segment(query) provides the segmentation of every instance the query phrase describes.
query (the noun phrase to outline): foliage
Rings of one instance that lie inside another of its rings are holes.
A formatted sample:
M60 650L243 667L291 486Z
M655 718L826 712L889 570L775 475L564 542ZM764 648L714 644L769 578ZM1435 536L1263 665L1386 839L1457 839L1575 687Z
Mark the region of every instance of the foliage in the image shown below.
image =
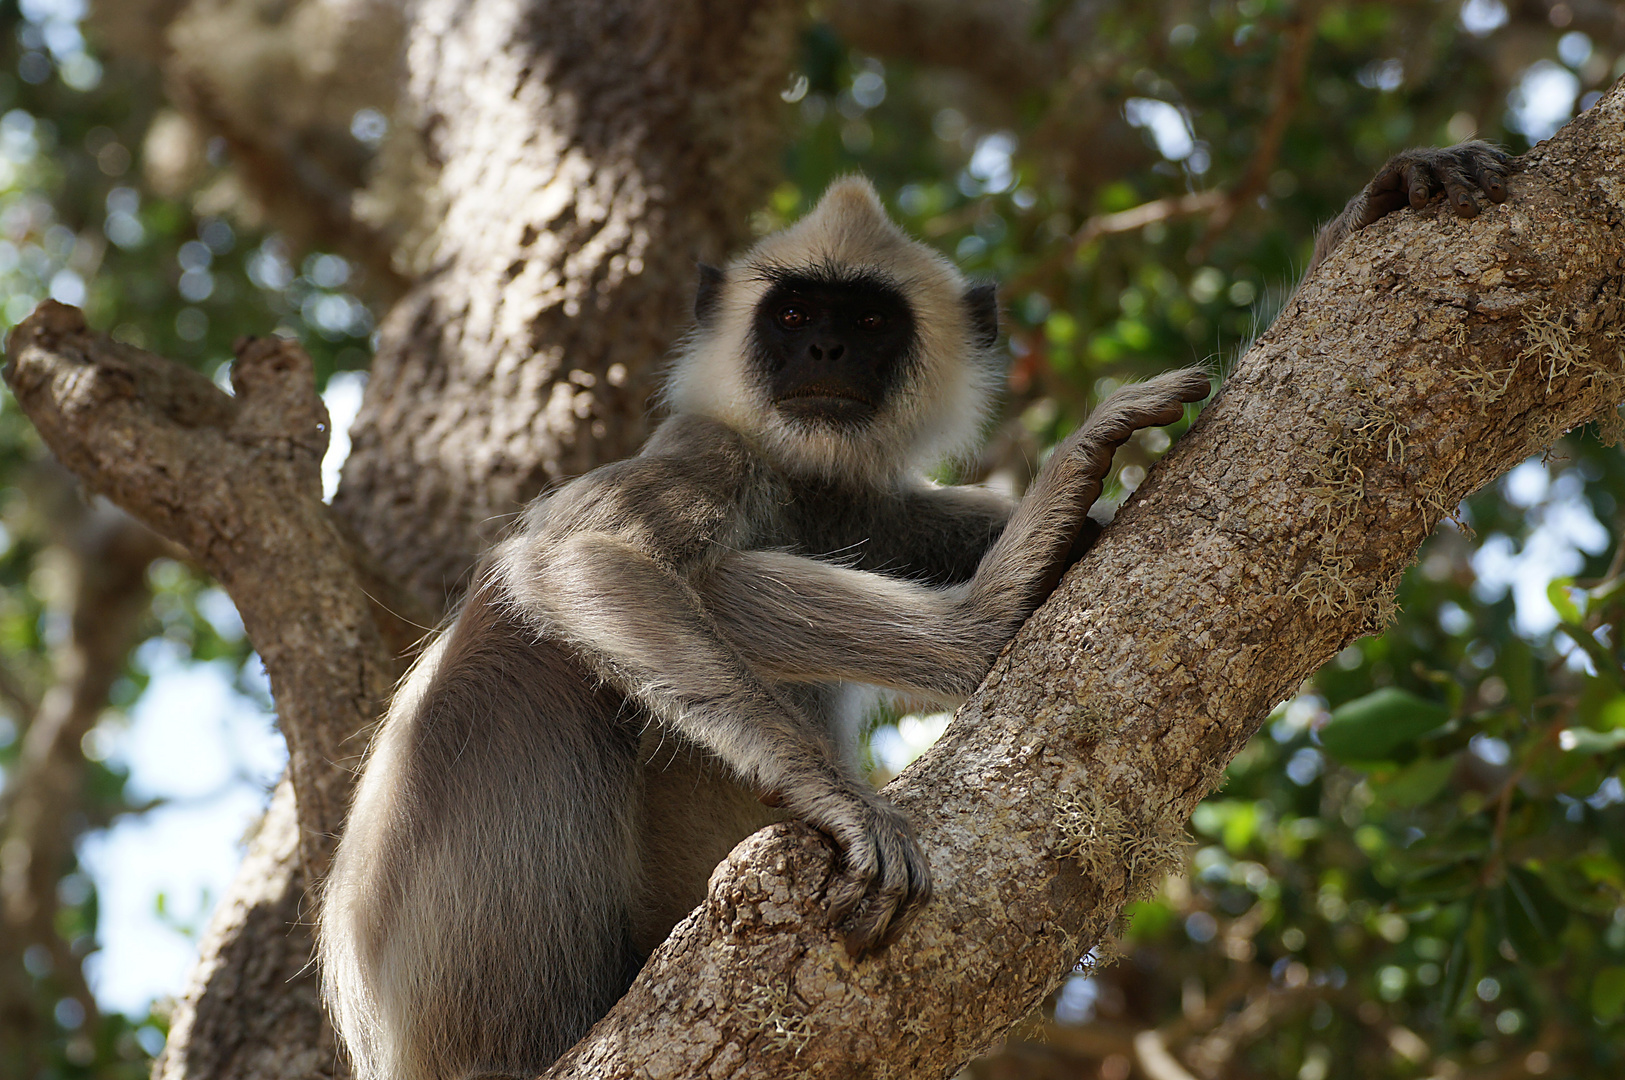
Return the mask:
M1157 1028L1195 1075L1327 1078L1471 1075L1498 1062L1512 1075L1601 1076L1625 1073L1625 582L1613 525L1625 501L1625 468L1617 452L1577 433L1461 508L1476 537L1446 526L1400 588L1401 616L1384 634L1352 645L1280 709L1193 821L1193 867L1128 920L1122 963L1087 963L1049 1006L1050 1037L996 1076L1129 1076L1136 1066L1128 1032ZM1314 231L1394 149L1482 135L1519 150L1621 69L1620 41L1539 5L1250 1L1146 5L1045 2L1034 25L1009 29L1042 76L1020 87L990 86L973 70L943 70L905 48L869 56L815 17L787 86L785 181L752 220L764 232L802 213L832 177L857 168L872 176L901 220L976 273L1002 282L1012 354L1009 412L975 473L1020 487L1038 455L1115 385L1169 365L1230 362L1279 305L1308 257ZM84 304L94 325L214 374L238 333L295 332L311 347L320 375L365 366L373 319L359 271L335 253L294 251L237 187L221 141L178 152L156 75L85 46L73 2L5 0L0 9L0 322L8 329L46 295ZM9 398L0 408L0 667L34 695L48 685L64 612L52 590L53 538L37 440ZM159 1044L163 1019L75 1014L66 986L32 952L23 957L35 1008L55 1025L25 1056L38 1076L135 1076ZM150 628L198 661L247 662L247 644L210 614L209 586L180 564L159 563ZM71 860L56 896L58 932L81 957L92 945L99 898ZM82 828L134 811L118 772L88 761ZM1131 492L1169 439L1150 430L1126 450L1111 496ZM28 716L0 704L0 764L10 777ZM143 667L130 665L110 707L127 711L144 688ZM156 165L179 152L185 183L158 182ZM1146 206L1158 210L1132 229L1110 216Z

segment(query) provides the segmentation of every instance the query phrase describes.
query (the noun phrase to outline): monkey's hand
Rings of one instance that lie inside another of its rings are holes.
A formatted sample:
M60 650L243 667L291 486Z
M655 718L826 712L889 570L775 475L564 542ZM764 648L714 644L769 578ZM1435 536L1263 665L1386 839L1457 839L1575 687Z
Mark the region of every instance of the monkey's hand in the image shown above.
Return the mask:
M1403 151L1389 160L1373 179L1319 235L1310 269L1318 265L1350 234L1407 205L1419 210L1442 191L1459 217L1466 219L1477 216L1481 208L1471 191L1475 187L1495 203L1507 200L1506 179L1512 169L1512 157L1484 141L1475 140L1444 148L1420 148Z
M929 866L907 818L882 796L851 785L838 804L823 800L809 813L798 815L830 836L837 849L838 864L826 897L832 924L845 923L845 945L854 959L888 943L930 898L932 890Z

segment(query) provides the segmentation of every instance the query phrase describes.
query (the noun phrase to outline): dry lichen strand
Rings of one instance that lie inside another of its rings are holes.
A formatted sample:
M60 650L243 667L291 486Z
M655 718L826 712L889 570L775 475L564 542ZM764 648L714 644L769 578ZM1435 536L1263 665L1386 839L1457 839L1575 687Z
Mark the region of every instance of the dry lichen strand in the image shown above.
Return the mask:
M1115 880L1116 870L1122 868L1124 893L1130 902L1148 898L1167 874L1183 866L1185 851L1189 844L1181 820L1170 814L1135 823L1120 807L1106 800L1097 790L1089 789L1063 792L1057 800L1054 823L1061 836L1056 853L1077 860L1086 874L1104 886Z
M1353 402L1352 417L1329 419L1327 427L1331 440L1323 455L1309 469L1314 484L1309 487L1311 515L1323 515L1327 524L1325 539L1329 555L1335 555L1344 531L1352 522L1366 496L1366 466L1380 460L1403 469L1411 429L1392 408L1378 400L1369 383L1357 376L1349 380L1349 396Z
M1336 618L1353 609L1359 602L1358 592L1347 582L1347 576L1353 572L1353 559L1346 556L1325 556L1305 570L1288 592L1288 598L1304 601L1313 617Z
M814 1030L811 1020L803 1013L792 1008L788 986L782 983L758 986L751 999L740 1007L740 1014L757 1030L772 1049L798 1056L813 1038Z
M1546 303L1542 302L1528 310L1523 317L1521 328L1526 340L1526 346L1516 355L1515 362L1527 358L1535 360L1540 374L1546 379L1546 393L1550 395L1555 379L1568 373L1573 366L1586 364L1589 351L1583 342L1575 342L1571 327Z
M1518 368L1518 359L1515 355L1512 362L1504 368L1487 368L1479 356L1468 351L1469 337L1463 313L1463 321L1456 322L1446 332L1446 362L1444 369L1453 380L1459 383L1462 391L1477 407L1480 415L1487 413L1488 409L1505 395Z
M1128 955L1128 949L1121 938L1127 927L1124 919L1117 919L1101 934L1095 946L1076 961L1070 973L1087 977L1096 975L1118 963Z
M1079 690L1075 696L1077 707L1069 718L1069 724L1078 741L1085 744L1097 743L1110 736L1115 729L1114 715L1102 699L1086 690Z
M1121 862L1118 856L1123 836L1128 830L1127 818L1118 807L1106 801L1093 789L1062 792L1057 802L1054 822L1061 835L1061 841L1057 848L1057 854L1077 859L1088 876L1097 880L1107 879L1115 865Z

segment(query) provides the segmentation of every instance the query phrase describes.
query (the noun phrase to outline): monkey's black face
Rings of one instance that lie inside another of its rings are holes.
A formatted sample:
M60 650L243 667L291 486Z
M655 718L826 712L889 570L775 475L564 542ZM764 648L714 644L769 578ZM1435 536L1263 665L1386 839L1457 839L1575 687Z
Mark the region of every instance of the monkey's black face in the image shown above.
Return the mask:
M780 276L757 306L753 326L754 357L776 411L802 422L843 426L861 426L873 419L906 378L918 346L913 311L898 290L885 282L869 279L833 281L801 276Z

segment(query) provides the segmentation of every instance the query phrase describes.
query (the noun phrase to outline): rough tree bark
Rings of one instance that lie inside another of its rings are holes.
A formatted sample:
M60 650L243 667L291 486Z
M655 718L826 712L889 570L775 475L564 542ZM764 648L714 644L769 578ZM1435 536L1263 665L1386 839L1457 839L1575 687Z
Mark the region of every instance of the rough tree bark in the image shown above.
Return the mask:
M1026 626L940 742L887 790L918 824L937 879L936 900L885 953L855 965L820 919L819 887L829 873L828 847L802 827L783 825L746 840L714 875L708 901L675 930L613 1013L548 1073L548 1077L947 1076L1023 1017L1105 935L1127 899L1145 894L1178 859L1184 821L1277 702L1348 642L1387 623L1395 585L1424 538L1468 494L1588 419L1616 432L1625 391L1625 82L1525 160L1510 201L1464 223L1443 205L1391 218L1349 241L1302 289L1094 550Z
M696 258L715 261L742 240L745 221L775 175L782 87L794 38L795 6L723 0L678 5L652 0L580 0L542 5L514 0L422 0L407 34L407 107L442 201L425 212L439 225L413 256L425 275L387 319L334 509L393 574L434 606L457 592L474 560L514 511L551 481L630 453L643 441L652 371L687 318Z

